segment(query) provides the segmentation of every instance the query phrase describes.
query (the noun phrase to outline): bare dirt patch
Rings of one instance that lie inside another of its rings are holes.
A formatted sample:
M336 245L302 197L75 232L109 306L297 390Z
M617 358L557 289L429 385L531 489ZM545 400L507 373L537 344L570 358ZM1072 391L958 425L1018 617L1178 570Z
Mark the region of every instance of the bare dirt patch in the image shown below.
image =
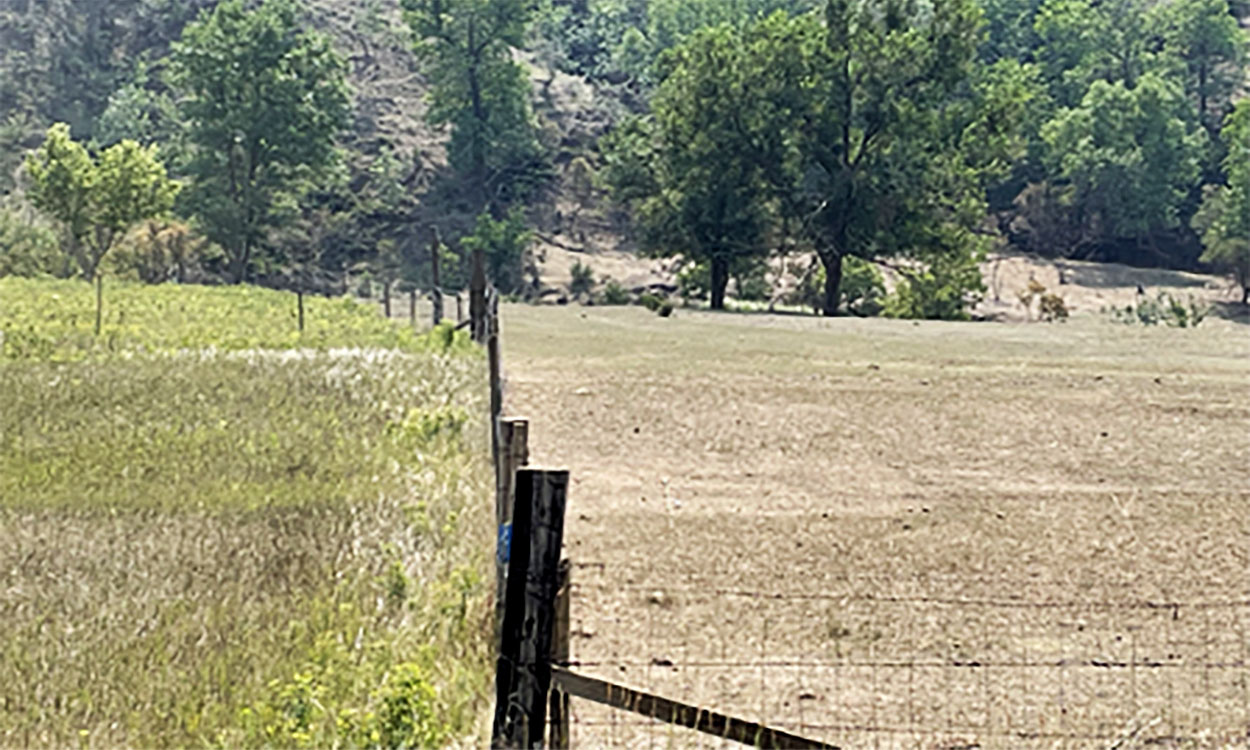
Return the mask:
M1250 498L1250 329L1218 319L1196 330L1128 328L1090 316L1062 325L924 323L691 313L664 320L637 309L504 307L507 412L531 417L531 457L573 471L566 549L577 564L573 651L582 671L854 747L1111 747L1216 747L1244 742L1250 720L1247 502ZM714 742L578 703L577 746L683 747Z

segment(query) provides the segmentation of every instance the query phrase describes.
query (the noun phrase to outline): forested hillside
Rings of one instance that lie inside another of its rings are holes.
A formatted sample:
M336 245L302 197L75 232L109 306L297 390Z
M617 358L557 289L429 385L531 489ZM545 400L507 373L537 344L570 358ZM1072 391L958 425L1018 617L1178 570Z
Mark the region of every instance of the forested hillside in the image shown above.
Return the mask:
M1250 278L1250 105L1237 106L1246 79L1246 36L1227 0L630 0L268 0L264 2L4 0L0 16L0 274L121 275L152 281L243 281L332 292L365 277L428 287L431 248L440 248L446 288L463 284L468 251L485 249L495 283L507 292L537 299L545 289L537 261L546 247L595 254L620 249L673 260L680 293L720 308L726 295L769 300L784 286L791 300L834 312L959 318L984 291L977 262L990 249L1009 247L1046 256L1230 272L1244 289ZM171 204L120 205L146 157L177 193ZM628 291L595 275L590 262L574 269L574 292L620 299ZM58 146L48 134L57 122L69 127ZM886 295L881 270L900 280Z

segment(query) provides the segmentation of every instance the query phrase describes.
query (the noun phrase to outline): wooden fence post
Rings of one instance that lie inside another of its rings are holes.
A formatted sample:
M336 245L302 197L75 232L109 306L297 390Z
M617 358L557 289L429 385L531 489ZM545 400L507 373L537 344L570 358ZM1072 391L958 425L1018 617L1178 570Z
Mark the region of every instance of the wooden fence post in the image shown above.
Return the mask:
M516 472L528 464L528 420L521 418L502 419L499 426L500 442L500 464L497 468L496 485L496 524L498 543L496 559L497 584L496 589L495 643L498 649L503 620L509 553L509 541L512 537Z
M470 314L471 322L470 327L472 340L479 343L484 343L486 335L486 317L487 313L486 298L486 284L484 252L480 250L475 250L472 257L472 272L470 282Z
M571 560L565 559L559 563L557 596L555 606L555 622L551 657L551 661L558 666L566 667L570 659L570 636ZM555 686L550 690L549 707L549 747L555 750L568 750L570 746L570 728L571 724L569 695L559 686Z
M383 285L383 301L385 317L389 318L390 320L392 312L391 303L391 279L385 279Z
M492 735L492 747L517 750L543 747L547 702L552 676L551 654L555 621L555 604L569 473L565 471L523 469L517 473L517 499L513 522L514 543L511 551L504 622L496 678L496 706Z
M463 322L464 318L461 294L458 290L455 296L456 300L457 320L457 324Z
M409 312L410 324L415 327L416 321L417 295L415 287L409 291Z
M443 302L440 278L439 258L441 245L440 236L436 226L432 226L431 255L431 265L433 289L431 298L433 307L432 317L434 326L438 326L443 316Z
M498 294L492 293L486 303L487 309L485 316L485 340L488 356L490 408L492 433L492 455L497 468L500 454L499 445L499 421L502 415L503 384L502 377L501 346L498 313Z

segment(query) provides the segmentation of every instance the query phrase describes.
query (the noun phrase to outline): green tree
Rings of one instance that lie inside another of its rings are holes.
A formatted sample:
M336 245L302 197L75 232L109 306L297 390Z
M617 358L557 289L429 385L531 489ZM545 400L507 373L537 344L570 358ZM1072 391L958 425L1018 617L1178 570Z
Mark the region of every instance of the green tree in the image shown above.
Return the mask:
M1201 207L1192 220L1194 228L1200 235L1204 246L1203 262L1210 263L1230 273L1242 291L1242 304L1250 304L1250 99L1237 103L1221 132L1227 151L1223 164L1227 180L1225 185L1208 187Z
M794 132L802 107L806 60L799 50L818 41L818 26L807 18L791 19L779 13L742 31L728 24L697 31L685 42L669 51L660 63L661 80L652 102L652 120L629 123L605 141L606 159L604 174L617 200L632 205L643 227L644 246L655 255L683 257L694 264L706 264L710 270L710 299L713 309L722 309L731 270L746 261L767 254L768 235L776 225L777 185L797 167Z
M1237 20L1230 12L1227 0L1176 0L1156 6L1152 19L1164 43L1164 55L1180 62L1185 88L1196 104L1199 119L1212 135L1216 134L1222 121L1231 108L1231 100L1237 86L1245 77L1246 37Z
M990 95L999 88L991 81L978 91L976 55L982 14L973 0L937 0L925 14L902 0L830 0L827 4L824 42L810 57L810 81L804 87L811 108L803 117L801 148L804 163L793 191L799 198L789 210L806 228L806 233L825 268L824 314L837 314L844 257L902 256L926 266L961 267L972 261L981 243L973 230L984 215L984 180L991 165L1004 161L989 154L975 154L975 145L1014 146L1015 121L1026 100L1022 74L1003 77L1008 96ZM967 274L949 274L942 277L959 283ZM953 292L962 299L964 289Z
M1093 81L1123 82L1127 88L1133 88L1142 74L1154 67L1154 54L1147 8L1143 0L1044 0L1035 18L1035 29L1043 43L1039 54L1054 97L1063 106L1074 106L1079 103Z
M1051 172L1070 183L1072 206L1093 241L1115 237L1141 240L1154 231L1176 227L1181 221L1183 204L1197 184L1206 141L1205 133L1196 123L1193 108L1176 83L1149 72L1132 88L1123 82L1094 81L1078 107L1061 109L1042 131Z
M1034 27L1037 11L1042 0L985 0L982 4L987 24L981 47L981 58L990 63L1006 59L1022 61L1032 61L1040 42Z
M193 149L188 170L193 177L187 205L200 220L208 237L226 249L232 280L244 281L267 229L279 225L291 204L316 180L326 178L337 161L335 139L349 124L349 101L342 62L324 35L300 29L297 8L293 0L269 0L250 11L242 0L228 0L187 26L172 52L171 80L182 93L182 108Z
M49 130L44 144L27 158L26 167L30 180L29 196L38 209L60 224L65 250L78 264L84 278L95 281L97 288L96 334L100 331L102 308L102 280L99 271L100 262L133 225L171 210L180 185L169 179L154 146L146 148L128 139L110 147L93 159L84 146L72 140L68 124L59 123Z
M542 158L531 113L529 81L523 67L513 60L513 49L522 47L531 17L531 5L523 0L402 0L409 22L418 38L418 52L427 65L432 86L428 119L437 126L450 126L449 161L466 180L477 206L495 211L512 200L541 167Z

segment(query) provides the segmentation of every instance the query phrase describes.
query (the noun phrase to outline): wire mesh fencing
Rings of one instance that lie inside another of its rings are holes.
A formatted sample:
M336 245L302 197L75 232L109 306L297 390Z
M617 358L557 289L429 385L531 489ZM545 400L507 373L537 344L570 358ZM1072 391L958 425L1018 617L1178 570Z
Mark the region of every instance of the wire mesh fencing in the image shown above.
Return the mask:
M847 748L1185 748L1250 746L1250 597L1234 595L1228 582L1189 582L1169 590L1130 579L1085 583L948 575L825 577L798 587L782 579L768 588L739 588L712 575L662 580L653 572L582 561L573 568L570 631L570 667L575 671ZM571 747L720 747L725 743L653 720L574 700L572 707Z

